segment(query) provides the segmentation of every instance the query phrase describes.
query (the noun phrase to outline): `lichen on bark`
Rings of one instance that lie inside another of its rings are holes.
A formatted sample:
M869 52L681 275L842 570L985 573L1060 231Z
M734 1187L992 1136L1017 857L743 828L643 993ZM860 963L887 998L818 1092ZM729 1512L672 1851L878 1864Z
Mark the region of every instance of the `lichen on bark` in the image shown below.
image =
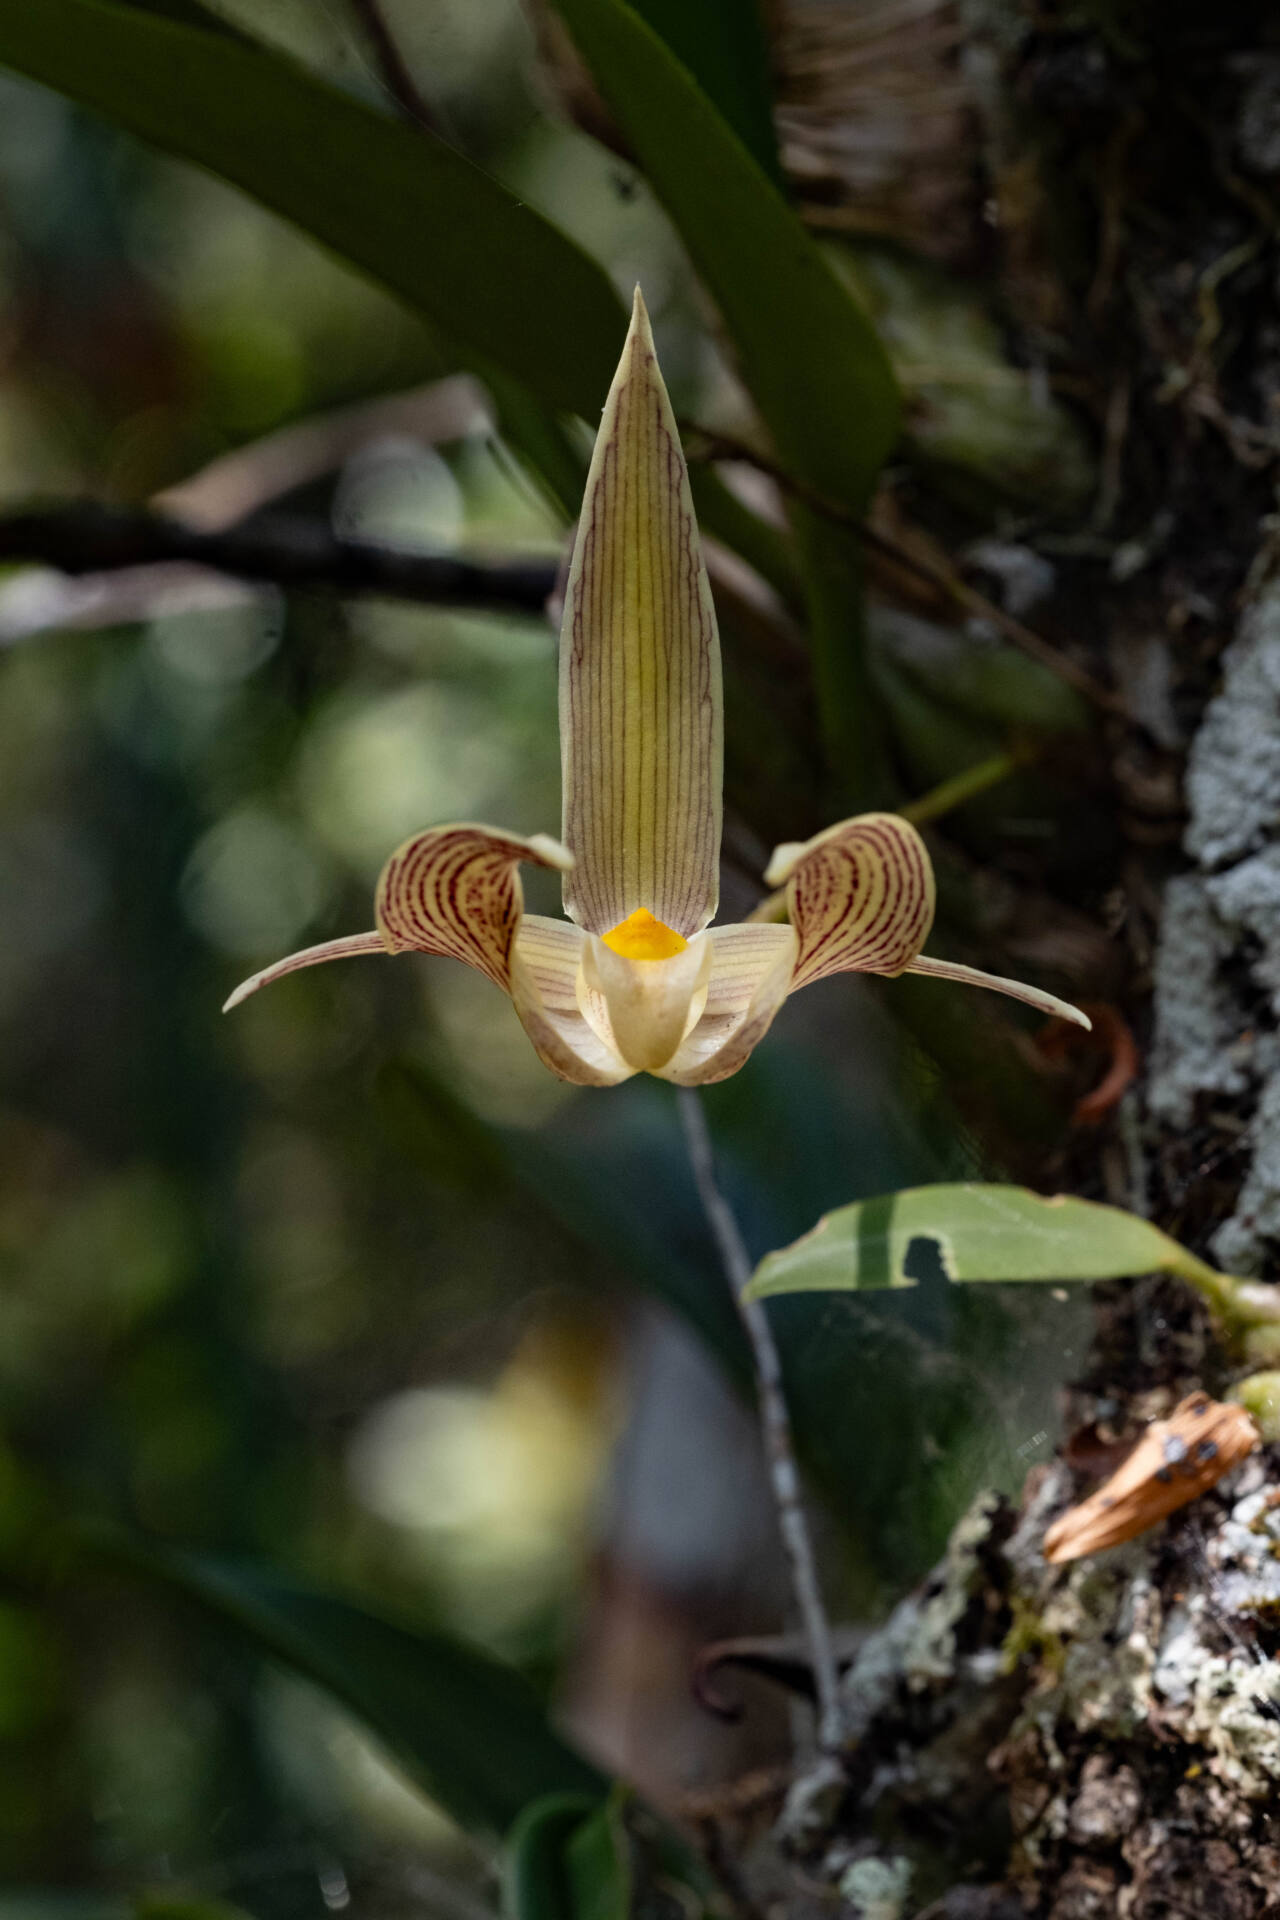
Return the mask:
M1280 1241L1280 990L1280 582L1272 580L1257 593L1223 659L1223 682L1192 745L1186 781L1189 820L1184 844L1195 869L1167 883L1155 972L1155 1053L1148 1101L1155 1117L1176 1127L1188 1124L1200 1096L1222 1094L1247 1104L1249 1164L1234 1211L1212 1236L1213 1255L1228 1270L1260 1272L1270 1243Z
M854 1733L847 1782L833 1798L830 1775L799 1782L778 1832L809 1885L829 1884L865 1920L899 1920L926 1912L936 1920L987 1920L1031 1913L1058 1920L1161 1920L1184 1914L1266 1920L1280 1911L1280 1859L1271 1814L1280 1777L1280 1631L1280 1497L1271 1456L1263 1453L1167 1527L1065 1569L1046 1566L1041 1549L1046 1524L1077 1494L1077 1478L1061 1459L1031 1475L1020 1512L991 1492L975 1499L930 1578L865 1642L843 1681ZM797 1819L801 1805L822 1818Z

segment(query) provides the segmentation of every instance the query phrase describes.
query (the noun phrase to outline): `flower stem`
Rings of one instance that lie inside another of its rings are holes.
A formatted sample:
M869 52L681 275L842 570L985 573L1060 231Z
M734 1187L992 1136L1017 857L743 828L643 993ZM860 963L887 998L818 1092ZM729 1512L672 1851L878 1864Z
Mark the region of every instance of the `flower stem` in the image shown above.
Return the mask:
M990 757L941 783L915 799L904 803L897 810L901 817L918 826L934 820L1005 780L1033 758L1028 752L1011 750ZM760 901L746 917L752 922L783 923L787 921L787 890L783 886Z
M818 1743L823 1752L837 1753L843 1746L844 1720L832 1635L821 1594L811 1533L804 1509L778 1349L763 1305L744 1296L753 1268L734 1213L716 1183L713 1150L703 1107L696 1089L682 1087L677 1094L682 1125L697 1190L754 1355L763 1445L793 1590L811 1660L817 1705Z
M996 754L945 780L914 800L904 803L899 809L901 816L918 826L935 820L1007 779L1032 757L1025 752L1008 751Z

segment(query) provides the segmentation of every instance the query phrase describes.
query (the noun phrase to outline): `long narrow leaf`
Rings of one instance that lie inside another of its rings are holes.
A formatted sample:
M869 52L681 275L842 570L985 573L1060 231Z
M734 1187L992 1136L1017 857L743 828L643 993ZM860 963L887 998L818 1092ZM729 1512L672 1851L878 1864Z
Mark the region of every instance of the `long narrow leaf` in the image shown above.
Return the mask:
M170 154L194 161L235 184L404 298L452 341L517 376L550 405L594 417L608 387L625 327L621 306L602 269L562 234L447 144L392 120L311 75L275 52L159 14L95 0L0 0L0 63L68 95Z
M439 1632L395 1622L333 1593L291 1580L259 1566L202 1555L147 1548L111 1536L88 1542L103 1556L185 1592L238 1628L257 1646L333 1694L361 1718L416 1782L464 1825L491 1834L502 1834L528 1803L550 1792L575 1793L598 1803L607 1790L603 1776L550 1728L533 1693L515 1671Z
M871 324L766 173L669 46L626 0L554 0L573 38L652 184L680 232L732 335L748 386L785 460L810 486L859 511L899 431L899 401L890 363Z
M772 77L761 0L673 0L636 0L636 9L687 68L730 127L766 173L780 186L782 177L773 118Z
M614 1843L609 1807L594 1805L577 1795L550 1795L526 1808L509 1835L503 1889L503 1920L626 1920L628 1883L625 1862ZM586 1872L579 1867L585 1837Z

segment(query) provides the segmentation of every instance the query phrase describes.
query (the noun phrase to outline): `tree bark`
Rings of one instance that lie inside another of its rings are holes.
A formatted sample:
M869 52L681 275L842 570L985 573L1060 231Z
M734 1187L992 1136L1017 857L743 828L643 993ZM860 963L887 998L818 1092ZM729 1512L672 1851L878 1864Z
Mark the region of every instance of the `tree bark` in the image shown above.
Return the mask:
M965 136L984 188L966 240L956 209L947 259L984 259L997 283L1014 363L1032 366L1091 423L1099 474L1092 502L1066 525L1031 507L1012 548L1046 570L1034 625L1115 693L1122 711L1101 724L1115 834L1104 855L1072 879L1023 861L1024 876L1106 926L1124 965L1106 995L1112 1015L1138 1040L1139 1072L1126 1093L1090 1113L1040 1166L1041 1183L1137 1208L1222 1268L1274 1280L1280 1233L1280 572L1273 496L1280 445L1280 46L1265 8L1142 3L1073 10L978 1L931 15L949 49L945 71L969 90ZM867 1920L1112 1920L1276 1920L1280 1901L1280 1454L1269 1446L1169 1521L1128 1544L1061 1568L1044 1563L1045 1527L1093 1485L1085 1440L1121 1443L1198 1386L1224 1396L1248 1369L1275 1362L1264 1339L1232 1354L1183 1288L1163 1280L1100 1289L1097 1339L1083 1376L1067 1390L1068 1453L1032 1473L1020 1505L980 1495L932 1575L865 1644L842 1680L853 1737L843 1779L798 1780L760 1858L758 1904L785 1883L792 1915L822 1886ZM908 239L912 209L905 160L896 205Z

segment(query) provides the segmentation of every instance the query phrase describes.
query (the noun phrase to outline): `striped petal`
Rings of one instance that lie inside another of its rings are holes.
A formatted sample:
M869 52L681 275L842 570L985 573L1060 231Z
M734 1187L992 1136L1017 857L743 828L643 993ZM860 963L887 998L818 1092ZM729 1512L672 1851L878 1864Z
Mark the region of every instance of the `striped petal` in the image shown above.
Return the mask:
M874 813L843 821L803 844L790 843L776 849L764 879L770 887L786 883L788 915L800 942L792 990L837 972L860 971L896 976L908 968L918 955L932 924L935 902L934 872L923 841L913 825L896 815Z
M627 1064L612 1041L605 1007L592 1008L593 1019L586 1018L580 1004L580 973L583 949L589 936L572 924L536 915L525 915L520 922L511 956L511 994L519 1018L544 1065L561 1078L579 1085L609 1086L631 1077L636 1070Z
M1066 1020L1091 1031L1092 1021L1080 1009L1044 990L1006 977L993 975L962 964L919 956L905 968L906 972L982 987L1019 1000L1050 1016Z
M521 837L470 823L429 829L407 840L389 859L377 884L376 922L387 951L394 953L410 950L456 958L486 974L497 985L509 992L512 946L524 907L518 868L522 861L565 870L572 865L571 856L550 836Z
M521 837L481 826L465 824L429 829L406 842L389 860L379 880L376 899L377 930L312 946L257 972L238 987L223 1006L227 1012L264 986L295 971L333 960L369 954L394 954L409 950L454 957L478 969L506 991L510 991L510 957L514 933L522 917L522 894L517 867L522 860L557 869L572 865L571 856L550 836Z
M300 951L261 970L240 984L223 1005L222 1012L228 1012L262 988L293 972L333 960L371 954L386 955L387 949L381 934L376 931L329 941Z
M576 862L564 885L564 909L581 927L602 935L642 908L687 938L708 924L717 907L722 781L722 686L715 612L701 552L682 448L657 362L647 315L637 288L631 326L597 436L566 593L560 660L560 721L563 785L563 837Z
M660 1070L660 1077L686 1086L720 1081L737 1072L766 1032L791 987L799 943L794 929L789 925L744 924L711 929L705 936L712 953L705 1010L668 1064Z

